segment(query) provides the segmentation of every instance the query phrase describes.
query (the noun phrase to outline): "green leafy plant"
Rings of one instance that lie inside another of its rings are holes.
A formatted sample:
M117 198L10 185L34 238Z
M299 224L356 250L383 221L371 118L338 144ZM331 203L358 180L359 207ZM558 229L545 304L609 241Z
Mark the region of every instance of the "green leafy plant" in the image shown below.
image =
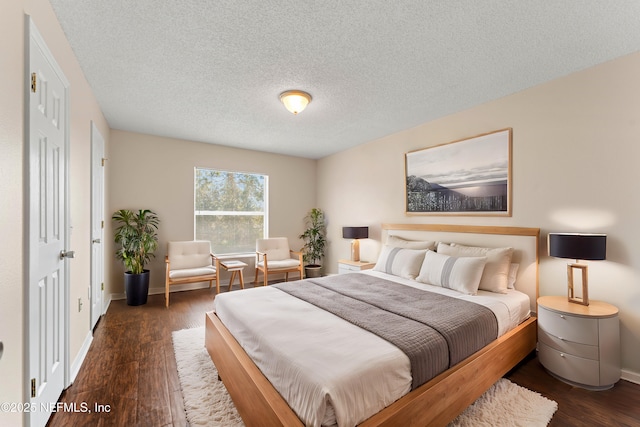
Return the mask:
M298 237L304 240L304 245L302 249L304 262L309 266L319 266L319 264L324 257L324 254L326 242L326 228L324 214L322 210L318 208L312 208L305 218L306 231Z
M136 211L126 209L122 209L115 212L111 218L119 225L115 230L115 242L121 246L116 252L116 258L122 261L128 271L134 274L142 274L146 263L154 256L153 252L157 249L158 245L157 228L158 230L159 218L155 213L147 209L143 209Z

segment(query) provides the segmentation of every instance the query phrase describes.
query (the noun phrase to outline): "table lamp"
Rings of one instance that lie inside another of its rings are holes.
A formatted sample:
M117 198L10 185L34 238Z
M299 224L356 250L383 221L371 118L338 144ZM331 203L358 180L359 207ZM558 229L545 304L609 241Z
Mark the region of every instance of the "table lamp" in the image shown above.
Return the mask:
M342 230L343 238L348 239L353 239L351 243L351 261L360 261L359 246L359 239L368 238L368 227L343 227Z
M588 270L587 265L579 263L579 260L604 260L606 257L606 234L559 233L549 233L548 238L548 252L551 257L575 259L576 263L569 263L567 266L568 288L568 301L574 303L589 306L588 289ZM582 298L574 297L574 269L582 270Z

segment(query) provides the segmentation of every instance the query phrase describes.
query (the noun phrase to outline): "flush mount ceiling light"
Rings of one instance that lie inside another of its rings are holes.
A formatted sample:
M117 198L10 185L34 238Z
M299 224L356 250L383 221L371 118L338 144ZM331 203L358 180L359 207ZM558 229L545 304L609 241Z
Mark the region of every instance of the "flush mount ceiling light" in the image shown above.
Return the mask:
M283 103L286 109L295 115L304 110L311 100L311 95L303 91L295 90L290 90L284 92L280 94L280 99Z

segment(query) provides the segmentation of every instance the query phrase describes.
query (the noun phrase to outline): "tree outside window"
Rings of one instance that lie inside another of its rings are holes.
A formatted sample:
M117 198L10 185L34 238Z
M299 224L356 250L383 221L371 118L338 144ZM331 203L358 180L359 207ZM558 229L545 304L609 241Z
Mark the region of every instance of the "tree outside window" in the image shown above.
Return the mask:
M268 177L265 175L223 171L211 169L195 168L195 240L209 240L214 254L234 254L255 252L256 239L265 237L267 233L267 203Z

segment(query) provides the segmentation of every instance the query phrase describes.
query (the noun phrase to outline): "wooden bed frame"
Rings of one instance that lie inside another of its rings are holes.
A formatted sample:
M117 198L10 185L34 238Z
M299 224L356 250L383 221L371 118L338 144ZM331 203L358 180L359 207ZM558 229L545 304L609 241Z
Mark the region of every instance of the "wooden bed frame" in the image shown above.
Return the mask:
M414 390L359 425L364 427L379 426L445 426L478 398L493 384L535 349L537 338L536 318L532 316L517 327L463 361ZM241 347L213 311L206 314L205 345L240 415L247 426L304 426L301 421ZM528 236L535 239L535 296L538 288L538 273L539 229L535 228L420 224L382 224L383 230L397 230L429 232L465 233L522 236Z

